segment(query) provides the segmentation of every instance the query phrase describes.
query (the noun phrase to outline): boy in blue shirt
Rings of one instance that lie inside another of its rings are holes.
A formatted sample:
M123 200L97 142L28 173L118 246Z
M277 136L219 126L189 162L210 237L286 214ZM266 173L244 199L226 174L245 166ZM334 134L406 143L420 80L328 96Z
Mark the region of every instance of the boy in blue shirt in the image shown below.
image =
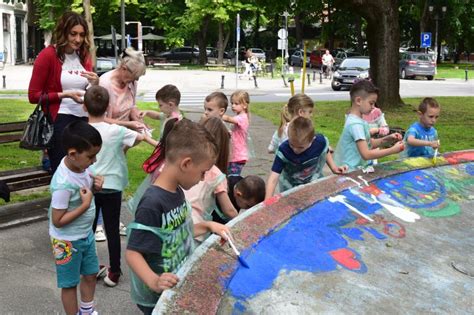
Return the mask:
M346 119L344 128L335 151L334 159L337 165L347 165L350 172L367 166L369 160L377 159L403 151L404 147L401 135L396 133L380 138L371 138L368 123L362 119L362 115L370 113L378 98L378 94L379 90L369 80L361 80L353 85L350 90L351 104L350 112ZM378 147L391 143L398 140L392 147L383 149Z
M422 100L418 108L419 122L416 122L410 126L405 135L404 141L407 143L406 154L409 157L415 157L419 156L432 157L434 156L435 149L439 148L440 144L439 144L437 132L434 126L440 114L440 106L434 98L427 97Z
M327 138L320 134L315 135L314 127L310 119L303 117L296 117L290 123L288 127L288 140L284 141L279 147L273 163L272 170L268 179L265 197L267 199L273 196L277 183L279 183L279 189L281 193L294 187L308 183L316 179L323 177L322 171L325 164L328 164L333 173L339 174L345 172L345 167L338 167L334 162L331 154L329 150L329 142Z
M180 281L175 274L192 252L194 248L194 237L211 232L215 233L226 239L225 233L230 236L229 228L224 225L210 221L193 224L191 216L192 210L190 205L185 199L183 189L188 190L204 178L204 174L214 165L217 155L217 146L213 137L202 125L184 119L176 123L166 139L165 152L165 162L160 175L150 187L146 190L137 207L135 214L135 220L127 228L130 233L125 256L131 272L131 293L132 299L144 314L151 314L163 290L173 287Z
M122 126L115 124L111 124L105 121L106 113L109 103L109 95L107 89L101 86L96 85L89 88L84 96L84 110L89 114L89 124L95 128L100 134L103 142L103 146L101 150L97 155L97 162L90 168L93 173L104 177L104 183L101 191L94 194L94 198L96 206L96 215L93 227L95 232L100 211L102 213L106 235L109 255L110 267L101 266L98 277L105 277L104 281L106 285L112 287L117 285L121 274L120 261L121 254L120 233L119 229L122 198L122 192L128 184L128 168L124 150L134 146L144 140L153 145L152 139L147 136Z
M99 176L93 177L88 168L96 161L96 154L101 150L102 140L98 131L82 120L71 122L64 130L62 136L63 147L67 154L61 161L51 180L50 189L52 197L49 212L49 230L56 266L58 287L61 288L61 297L64 309L67 314L98 314L94 309L94 294L96 283L96 276L99 266L96 250L94 234L92 230L95 214L95 205L91 189L100 190L104 179ZM77 286L80 282L81 301L79 308L77 301Z

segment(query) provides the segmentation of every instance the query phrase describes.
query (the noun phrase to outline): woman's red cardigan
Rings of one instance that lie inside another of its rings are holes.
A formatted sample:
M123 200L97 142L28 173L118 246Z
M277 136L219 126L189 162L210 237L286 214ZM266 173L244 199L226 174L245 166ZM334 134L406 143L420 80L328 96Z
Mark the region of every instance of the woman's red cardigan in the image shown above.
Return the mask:
M58 112L61 100L58 95L62 91L61 81L62 63L56 54L55 46L51 45L41 51L35 61L32 76L29 85L28 92L29 102L33 104L37 104L41 95L47 92L49 99L50 114L54 122ZM82 64L86 71L92 71L92 62L90 58L87 58L84 64Z

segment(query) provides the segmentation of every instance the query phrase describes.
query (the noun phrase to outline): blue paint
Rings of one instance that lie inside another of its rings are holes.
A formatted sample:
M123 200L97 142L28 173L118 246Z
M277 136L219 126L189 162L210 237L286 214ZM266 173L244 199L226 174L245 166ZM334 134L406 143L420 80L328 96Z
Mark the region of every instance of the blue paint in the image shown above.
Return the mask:
M474 176L474 163L468 163L465 168L466 173L472 176Z
M234 304L234 308L232 314L233 315L237 315L244 314L246 310L246 308L243 303L239 302L237 302Z
M347 236L353 240L357 240L362 241L365 239L362 237L363 233L364 232L357 228L342 228L341 230L343 234Z
M332 203L326 200L316 204L294 217L283 226L272 234L260 240L256 247L242 253L250 267L249 269L239 267L231 281L228 288L234 298L238 301L244 301L258 293L269 289L280 272L297 270L311 272L327 272L336 270L338 264L328 252L349 246L341 231L341 227L357 219L342 203ZM381 208L379 204L370 204L347 190L343 194L351 205L362 206L363 212L369 215ZM365 273L367 269L361 260L361 269L354 272ZM356 258L360 260L358 253L352 250L356 254ZM353 231L352 236L357 232Z
M364 226L363 229L370 233L376 238L380 240L381 240L388 238L384 235L378 232L378 231L371 227L368 227Z

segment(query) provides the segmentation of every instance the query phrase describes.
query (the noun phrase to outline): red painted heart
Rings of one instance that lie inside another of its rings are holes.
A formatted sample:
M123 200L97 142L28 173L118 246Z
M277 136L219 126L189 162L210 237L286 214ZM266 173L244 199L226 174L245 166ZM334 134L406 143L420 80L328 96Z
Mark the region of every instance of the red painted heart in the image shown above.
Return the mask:
M362 266L361 262L357 259L355 253L350 250L346 248L343 248L328 252L330 253L330 254L337 263L341 265L350 270L360 270Z

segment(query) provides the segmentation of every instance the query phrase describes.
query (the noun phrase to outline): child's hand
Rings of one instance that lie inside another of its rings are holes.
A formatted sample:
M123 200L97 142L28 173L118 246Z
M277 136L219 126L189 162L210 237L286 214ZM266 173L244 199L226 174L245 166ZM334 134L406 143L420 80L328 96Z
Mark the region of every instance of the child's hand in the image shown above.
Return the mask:
M84 187L80 189L80 196L83 204L87 206L88 207L90 206L93 196L92 191L86 187Z
M148 111L146 110L142 110L144 111L140 111L138 114L138 117L141 119L143 119L146 115L147 117Z
M128 123L128 127L131 129L136 130L134 131L140 132L146 128L146 125L144 123L137 121L129 121Z
M344 166L337 166L333 171L333 173L338 174L343 174L347 172L348 170L348 166L346 165L342 165Z
M378 130L378 134L381 136L385 136L388 135L389 131L389 128L386 126L382 126L384 127L380 127Z
M95 175L97 176L90 175L90 176L93 180L93 190L97 192L102 190L102 188L104 181L104 177L100 175Z
M210 231L211 232L218 235L225 240L227 240L227 238L226 234L229 235L231 235L229 227L227 226L216 222L208 221L208 227Z
M440 143L439 140L433 140L435 141L431 141L430 146L434 149L438 149L440 147Z
M149 288L158 293L160 293L167 289L173 288L179 282L179 278L174 274L170 273L162 273L162 274L158 276L158 279L152 282Z
M405 149L404 142L402 141L397 142L395 145L391 146L393 147L391 148L393 153L397 153L401 152Z

